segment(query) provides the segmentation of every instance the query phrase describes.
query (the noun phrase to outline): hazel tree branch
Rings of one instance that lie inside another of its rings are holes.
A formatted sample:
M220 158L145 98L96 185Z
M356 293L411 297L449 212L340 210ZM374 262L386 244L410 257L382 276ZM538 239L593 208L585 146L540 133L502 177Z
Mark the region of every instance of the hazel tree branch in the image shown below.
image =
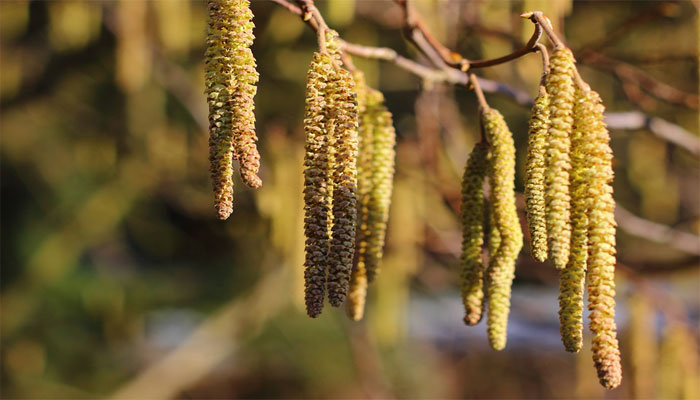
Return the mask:
M468 75L463 71L453 68L440 69L427 66L405 57L390 48L365 46L345 41L341 41L342 50L359 57L386 61L428 82L435 83L442 83L466 86L469 81ZM680 126L657 117L653 117L638 111L630 112L606 113L606 122L610 129L623 130L649 129L656 136L686 150L695 156L700 156L700 139ZM511 99L520 105L528 107L532 106L532 96L527 92L504 83L483 78L478 78L482 92L502 95ZM302 18L303 14L300 8L286 0L270 0L292 12ZM314 18L307 20L302 20L316 32L318 26ZM537 12L529 17L537 19ZM556 34L551 31L552 37L557 38ZM544 25L540 24L545 32Z

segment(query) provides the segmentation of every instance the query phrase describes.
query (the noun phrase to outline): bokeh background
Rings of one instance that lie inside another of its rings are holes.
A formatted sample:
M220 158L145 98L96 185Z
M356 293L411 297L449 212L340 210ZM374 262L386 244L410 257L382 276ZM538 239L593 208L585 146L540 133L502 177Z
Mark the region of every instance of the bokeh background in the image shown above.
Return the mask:
M398 131L397 169L384 268L370 292L365 321L352 323L341 310L328 308L314 321L304 314L302 292L302 121L305 72L316 45L314 34L295 16L270 1L253 0L257 39L253 48L261 76L256 104L264 186L256 191L245 188L236 175L235 212L225 223L215 218L209 178L203 64L206 5L204 1L169 0L49 1L1 0L0 5L1 184L2 194L1 394L5 398L394 398L699 398L698 315L700 308L700 147L698 112L698 2L682 1L500 1L417 0L413 2L438 39L472 59L496 57L519 47L530 36L532 25L517 15L525 10L542 9L562 32L576 55L584 78L601 93L610 114L619 228L618 317L624 367L623 386L607 394L598 384L588 346L577 355L565 353L558 338L557 275L552 266L534 262L525 246L518 262L507 348L499 353L488 348L483 324L464 327L458 288L458 205L462 167L479 134L475 98L463 88L427 84L388 63L355 59L371 85L384 91ZM326 19L347 41L390 48L425 63L401 37L401 11L390 1L340 0L317 2ZM483 77L507 84L533 98L540 73L539 56L532 54L508 64L479 71ZM517 189L521 192L529 107L508 96L487 93L489 103L506 115L519 151Z

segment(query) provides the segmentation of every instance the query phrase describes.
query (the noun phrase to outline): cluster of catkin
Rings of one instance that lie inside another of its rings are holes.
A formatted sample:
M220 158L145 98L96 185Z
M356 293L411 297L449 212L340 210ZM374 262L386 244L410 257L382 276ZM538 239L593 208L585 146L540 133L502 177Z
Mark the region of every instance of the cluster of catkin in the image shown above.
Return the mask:
M539 261L550 260L560 272L560 327L563 344L567 351L578 352L582 346L584 287L588 289L593 358L602 385L609 389L619 386L622 377L615 319L615 285L614 280L616 227L611 183L613 175L609 133L603 121L604 108L598 94L578 79L573 55L568 48L562 47L553 51L549 71L531 110L525 190L532 256ZM497 351L505 347L507 318L510 306L510 290L514 275L515 262L522 245L522 235L515 205L514 185L515 152L512 137L501 115L495 109L481 109L481 122L485 140L476 145L469 158L463 177L461 213L463 232L462 255L462 297L465 308L465 323L472 326L480 321L485 308L485 294L488 298L488 341ZM490 225L488 248L489 261L486 265L481 258L485 232L484 182L489 182L490 192L488 218Z
M511 287L514 276L516 260L521 249L523 239L515 203L514 181L515 173L515 148L512 136L501 114L496 109L480 109L480 120L485 139L478 143L473 150L468 160L463 177L461 211L463 235L461 264L462 268L462 297L465 308L464 322L468 325L475 325L481 320L485 307L485 292L489 300L487 318L489 343L496 351L505 348L508 315L510 308ZM488 246L489 252L489 260L486 265L482 259L482 246L484 242L484 195L483 190L485 178L490 184L488 215L490 226Z
M208 0L208 24L205 57L205 75L206 93L209 110L209 125L210 171L215 198L215 208L219 219L227 219L232 212L233 202L233 160L238 160L242 180L248 187L257 188L263 184L257 174L260 166L260 158L256 145L254 102L259 75L256 69L256 63L250 48L253 42L253 15L249 6L249 0Z
M621 365L615 322L615 291L614 272L616 261L616 223L614 217L612 154L609 134L603 119L604 108L599 95L576 77L575 59L568 48L562 47L553 52L544 89L536 100L532 110L527 168L526 199L533 256L541 262L548 257L560 273L559 317L562 341L567 351L578 352L582 346L584 288L587 288L590 328L593 334L592 349L594 362L602 385L609 389L619 386L622 378Z
M307 76L306 84L304 186L305 218L305 302L308 315L315 318L322 312L326 291L331 305L338 307L347 299L348 315L355 320L362 319L368 283L376 276L382 255L393 179L395 134L390 113L384 107L381 93L366 86L361 73L355 71L354 76L341 67L337 35L334 31L326 31L325 36L325 50L314 54Z

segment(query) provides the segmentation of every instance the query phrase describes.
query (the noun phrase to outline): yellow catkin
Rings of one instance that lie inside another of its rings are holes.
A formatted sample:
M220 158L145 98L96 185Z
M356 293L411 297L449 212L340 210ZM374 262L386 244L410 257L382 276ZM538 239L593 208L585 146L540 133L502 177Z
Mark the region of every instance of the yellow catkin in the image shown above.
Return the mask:
M571 167L569 155L571 143L570 139L573 121L574 90L573 79L574 58L569 48L561 48L554 51L550 60L551 69L546 80L546 90L550 97L550 125L548 133L545 181L546 189L545 194L548 247L550 259L557 269L563 269L568 261L571 230L569 225L570 215L569 177Z
M306 103L304 123L305 136L304 189L305 214L304 218L305 246L305 300L308 316L315 317L321 313L325 291L326 269L330 239L328 228L328 221L330 212L328 198L329 165L328 140L325 127L326 121L326 96L327 82L333 68L330 55L315 52L307 75L306 90Z
M205 55L205 88L209 111L209 149L210 171L215 199L214 204L218 216L221 220L228 218L232 211L233 201L233 183L232 179L233 169L232 161L234 157L233 132L232 120L233 116L233 96L235 89L234 66L234 13L229 2L221 0L209 0L207 4L208 8L208 24Z
M390 206L393 187L393 180L395 169L395 153L396 135L391 112L389 112L384 104L384 96L377 90L368 91L367 103L372 110L372 116L374 127L372 141L373 151L371 169L371 188L369 200L367 207L368 213L367 223L369 228L368 245L365 260L367 271L368 281L372 282L378 273L383 255Z
M514 183L515 173L515 149L512 136L501 114L497 110L490 109L482 112L482 123L491 148L492 159L490 165L489 175L491 187L490 199L494 222L499 234L500 242L494 256L491 257L488 269L487 291L489 299L487 322L489 343L494 350L502 350L506 344L507 321L510 309L511 286L514 278L515 263L522 246L522 233L515 203Z
M546 166L545 161L547 138L547 134L549 127L549 96L542 87L539 95L535 100L531 112L528 135L528 146L525 191L527 214L531 245L531 253L534 259L541 262L545 261L547 257L547 237L545 213L545 172Z
M583 297L587 257L588 228L587 205L588 187L587 176L588 160L586 151L586 143L594 139L591 134L596 125L595 105L591 103L587 97L577 90L574 111L574 126L571 139L571 166L570 181L571 203L571 236L569 260L565 268L560 271L560 282L559 311L561 336L565 349L570 352L578 352L582 346L583 316Z
M604 108L598 94L593 91L586 91L584 102L590 109L591 118L586 127L590 139L585 141L584 152L587 158L588 167L585 171L585 178L588 184L586 202L588 221L588 267L587 282L590 329L593 334L592 345L593 359L601 384L608 389L613 389L620 385L622 378L621 362L615 322L615 304L616 224L614 216L615 205L611 183L613 179L612 158L612 151L609 145L610 137L603 119Z
M251 50L254 38L253 32L254 24L249 0L220 0L232 9L233 23L228 33L232 38L233 73L235 80L235 86L232 101L234 145L236 154L239 164L242 181L249 187L257 188L263 183L257 174L260 167L260 156L256 146L257 138L255 128L254 99L257 89L259 75L256 69L256 62Z
M360 152L358 163L359 222L358 233L357 257L353 276L357 275L357 283L365 285L373 280L378 273L383 254L393 183L396 137L391 114L384 104L384 98L381 92L365 86L361 97ZM360 301L358 297L366 295L366 286L363 290L358 285L356 298L348 306L349 315L356 320L361 318L364 305L364 298ZM351 282L351 293L354 286ZM363 84L365 79L360 77Z
M358 179L358 208L357 212L358 224L356 228L357 235L356 246L356 253L350 280L350 285L347 298L347 314L354 322L363 319L367 292L367 275L365 263L365 256L368 245L369 230L367 225L369 196L371 189L371 182L373 146L372 138L374 129L374 122L367 106L367 91L370 90L366 85L364 74L357 69L352 75L356 83L359 119L358 138L358 159L357 163Z
M332 144L334 160L331 173L333 184L333 192L332 209L333 219L328 266L327 288L331 305L338 307L344 301L347 295L355 248L357 179L357 172L356 167L358 152L358 113L355 89L355 83L349 72L343 69L336 69L332 74L328 85L329 101L332 106L327 108L327 116L334 124Z
M489 150L487 142L483 141L475 146L470 155L463 175L461 199L462 244L461 265L461 293L465 311L464 322L468 325L475 325L481 320L483 311L484 290L483 286L484 270L484 264L482 258L482 248L484 241L484 207L483 188L484 180L488 170L488 156Z

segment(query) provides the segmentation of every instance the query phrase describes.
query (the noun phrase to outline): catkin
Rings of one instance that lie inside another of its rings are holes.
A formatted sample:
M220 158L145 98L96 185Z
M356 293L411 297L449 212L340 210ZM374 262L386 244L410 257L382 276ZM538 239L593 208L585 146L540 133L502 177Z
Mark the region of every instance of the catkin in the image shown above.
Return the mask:
M256 146L257 138L255 128L254 99L257 89L259 75L256 69L256 62L251 50L254 37L253 33L254 23L249 0L229 0L225 2L231 7L233 19L233 25L229 34L232 38L233 72L235 79L235 87L232 100L234 146L239 164L242 181L251 188L258 188L263 184L257 174L260 166L260 156Z
M608 389L613 389L620 385L622 378L620 354L616 332L615 313L615 285L614 276L616 261L616 224L614 216L615 203L612 195L613 191L611 184L613 178L612 159L612 152L609 145L610 137L603 119L604 108L598 94L593 91L586 91L583 106L591 108L585 111L590 118L582 129L586 130L590 138L584 142L584 152L587 158L588 166L585 170L585 179L588 185L586 202L588 222L588 267L587 282L590 328L593 334L592 345L593 359L601 384Z
M330 238L328 229L329 217L328 185L329 177L328 139L325 127L327 117L325 113L327 82L333 68L331 58L328 54L315 53L307 74L306 89L306 102L304 123L305 137L304 182L304 205L305 259L305 300L308 316L317 317L322 310L325 290L326 268Z
M233 37L234 13L230 3L220 0L209 0L207 4L208 8L208 24L205 55L205 88L209 111L209 150L210 172L213 186L215 208L218 216L221 220L228 218L232 211L233 203L233 183L232 179L233 169L232 161L234 157L233 136L233 97L235 85L234 70L234 45L235 41Z
M490 200L493 210L493 218L500 237L500 243L490 261L488 269L488 291L489 302L487 323L489 343L493 349L500 350L505 347L508 315L510 310L511 285L514 278L515 264L518 255L522 247L522 233L515 203L514 183L515 165L515 149L512 136L501 114L497 110L490 109L482 112L482 122L486 135L491 147L492 158L489 174L491 187Z
M372 138L374 127L374 122L367 110L367 93L369 89L366 85L364 75L359 69L352 73L356 84L359 120L358 135L358 158L357 163L358 185L357 217L358 223L356 229L357 236L355 256L347 299L347 314L353 321L358 321L363 318L367 292L367 273L365 263L365 255L367 251L369 231L367 222L369 197L371 186L371 182L373 146Z
M461 293L465 311L464 322L468 325L474 325L481 321L483 310L484 291L483 287L484 265L482 258L482 248L484 240L484 207L483 188L484 180L488 170L488 158L489 148L486 142L482 141L475 146L470 155L463 175L461 199L462 245L461 264Z
M550 61L551 70L546 79L546 90L550 97L550 125L548 133L545 182L546 188L545 194L548 247L550 258L557 269L563 269L568 261L571 230L569 223L570 217L569 175L571 167L569 155L571 143L570 139L573 121L574 90L573 79L574 58L569 48L561 48L554 51Z
M549 97L545 90L541 90L540 94L535 100L531 112L528 134L528 144L525 191L527 216L531 240L531 254L537 261L544 262L547 257L547 237L545 213L545 172L546 166L545 161L547 137L549 126Z
M385 106L383 95L377 90L367 87L361 72L356 72L355 76L358 89L358 105L360 112L358 172L358 208L357 253L350 286L348 313L352 319L357 320L362 318L366 293L366 286L377 274L382 258L393 182L395 151L395 132L391 115Z
M587 209L586 205L588 184L586 180L587 166L586 143L594 139L591 135L595 122L594 107L580 90L576 90L576 102L574 108L574 126L571 138L571 167L570 180L571 202L571 236L569 260L565 268L560 271L560 282L559 311L561 338L566 350L570 352L578 352L582 346L583 316L583 297L587 257L588 227Z
M383 255L391 199L393 188L393 180L395 169L395 155L396 133L394 128L392 115L385 106L383 94L376 90L368 91L367 106L372 107L374 126L372 141L373 151L371 169L372 169L371 182L372 187L367 208L368 215L367 222L370 234L367 239L368 245L365 259L368 281L372 282L378 273Z
M333 123L332 141L334 160L331 173L333 184L333 192L332 209L333 219L328 266L327 288L331 305L338 306L346 299L355 248L357 177L356 167L358 148L358 114L354 80L345 69L336 69L332 74L327 88L330 107L326 107L329 120Z

